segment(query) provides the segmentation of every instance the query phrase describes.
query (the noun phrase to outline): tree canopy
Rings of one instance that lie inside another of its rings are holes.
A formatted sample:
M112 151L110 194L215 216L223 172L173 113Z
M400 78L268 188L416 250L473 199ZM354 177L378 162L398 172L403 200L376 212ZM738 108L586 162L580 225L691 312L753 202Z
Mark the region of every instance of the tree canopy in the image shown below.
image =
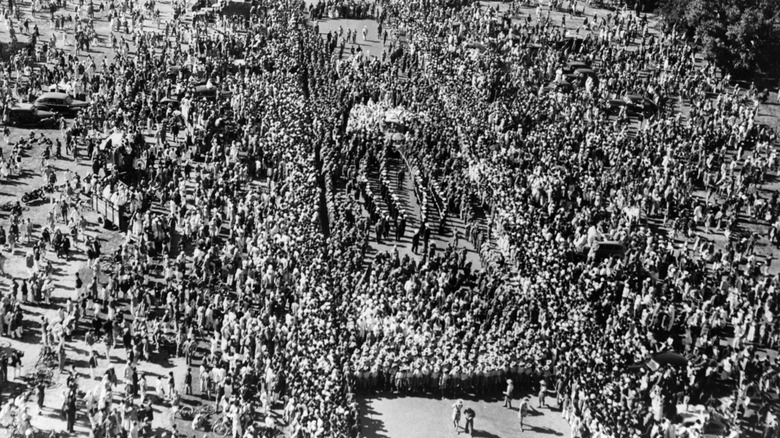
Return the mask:
M738 78L746 78L758 75L776 77L780 74L780 5L780 1L776 0L662 0L660 10L668 24L674 25L701 43L707 56L727 72Z

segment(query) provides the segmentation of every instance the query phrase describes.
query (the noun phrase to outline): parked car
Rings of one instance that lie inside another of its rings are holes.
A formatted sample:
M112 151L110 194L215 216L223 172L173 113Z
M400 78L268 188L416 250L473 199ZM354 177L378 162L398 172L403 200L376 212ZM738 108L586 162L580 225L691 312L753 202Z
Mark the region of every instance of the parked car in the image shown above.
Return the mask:
M56 114L50 111L42 110L37 108L31 104L20 103L10 108L8 116L8 124L14 126L32 126L44 128L45 127L55 127L57 121Z
M658 109L657 105L652 100L645 96L636 94L624 96L622 99L613 99L608 102L609 109L613 114L618 112L621 107L626 107L626 111L629 116L644 115L649 115L655 113Z
M629 104L629 112L633 112L637 114L643 114L648 115L657 111L657 106L654 101L646 96L637 94L626 95L623 99Z
M602 241L600 242L596 242L590 247L588 257L593 259L597 262L610 258L619 259L623 259L627 250L623 243L616 241Z
M158 102L163 105L167 105L172 108L176 109L180 108L180 101L174 97L164 97Z
M542 88L543 93L555 92L568 93L572 92L574 88L571 82L567 80L562 81L558 82L553 81L548 85Z
M567 48L572 52L579 52L585 41L582 37L569 36L564 39L557 42L553 45L559 50L563 50Z
M610 258L617 259L624 259L627 247L622 242L616 241L601 241L595 242L589 246L579 246L566 254L567 259L572 262L584 262L591 259L597 263Z
M193 2L192 2L190 10L194 12L206 7L209 6L209 2L205 0L197 0Z
M51 111L56 113L69 114L73 114L80 110L89 106L88 102L77 100L67 94L59 92L47 92L38 97L32 104L36 109Z
M208 100L215 100L219 97L224 99L233 96L229 91L220 91L220 87L210 87L204 84L200 85L195 85L191 90L194 98L204 98Z
M590 65L585 62L579 61L569 61L563 69L564 73L573 73L579 69L591 69Z
M573 74L584 83L589 78L591 78L594 84L594 85L598 85L598 75L596 71L592 69L588 68L577 68Z

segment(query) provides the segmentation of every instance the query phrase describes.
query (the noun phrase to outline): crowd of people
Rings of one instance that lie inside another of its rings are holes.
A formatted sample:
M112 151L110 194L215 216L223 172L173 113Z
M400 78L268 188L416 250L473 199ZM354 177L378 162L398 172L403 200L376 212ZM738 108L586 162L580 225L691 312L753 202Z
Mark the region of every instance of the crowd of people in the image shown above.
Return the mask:
M22 304L48 302L54 274L44 255L48 247L67 259L72 248L88 254L89 281L76 276L74 293L55 320L42 322L42 342L57 351L63 371L68 342L82 334L92 349L88 366L94 370L120 342L124 364L112 365L97 389L81 394L76 377L69 379L64 411L71 432L81 409L95 436L150 435L151 401L169 404L173 434L182 396L197 393L209 398L234 437L258 436L277 427L270 410L281 407L284 427L292 437L357 437L361 428L355 393L388 390L449 396L497 393L509 379L518 390L553 393L575 437L699 436L718 423L723 434L739 435L741 426L764 424L765 437L777 433L778 363L765 349L777 349L778 277L757 249L760 239L779 242L780 208L776 192L768 196L760 188L778 168L775 131L756 123L756 90L739 91L674 30L652 31L645 17L627 11L558 19L545 9L512 8L513 15L466 0L302 3L268 0L256 1L247 20L222 20L220 33L206 20L187 23L185 2L175 2L176 16L159 34L142 30L143 19L157 16L153 2L90 7L87 16L110 14L113 32L131 34L111 42L119 56L99 62L50 48L47 67L27 71L29 91L58 83L91 102L62 130L65 152L93 163L87 175L69 175L41 236L33 236L21 213L13 215L9 234L36 242L28 257L29 276L4 297L0 329L21 335ZM101 196L128 214L123 242L117 251L105 255L98 240L86 236L84 197ZM377 19L384 53L369 56L356 45L356 31L321 34L307 22L336 12ZM186 377L161 377L153 394L143 364L165 349L186 359ZM379 123L350 123L358 108L403 110L405 123L384 134ZM421 205L434 204L417 218L401 204L404 174L411 178ZM478 248L485 269L475 269L449 217L465 219L465 237ZM412 240L412 255L392 251L367 257L371 243ZM683 424L677 406L707 406L701 421ZM597 251L600 242L616 242L624 251L612 258ZM430 243L433 234L455 234L454 242L442 248ZM191 424L197 430L207 426L198 415ZM748 230L744 216L762 225Z
M392 254L376 257L366 278L349 296L358 317L351 366L359 388L392 388L402 392L496 390L508 376L523 385L554 388L576 435L656 436L676 427L678 433L700 434L705 426L721 425L720 432L738 434L741 426L774 424L776 360L760 348L776 346L777 276L769 274L769 262L754 251L760 235L739 222L741 213L765 226L775 222L777 200L759 191L769 172L777 172L774 130L754 123L758 104L756 89L739 91L673 29L651 33L646 17L624 12L584 18L582 27L570 31L545 10L515 18L475 4L395 2L383 5L382 14L404 28L405 44L389 43L381 61L356 55L338 64L348 79L346 106L385 99L418 115L399 148L438 189L446 215L466 216L472 226L480 209L486 213L489 231L500 243L494 268L473 277L462 270L464 258L455 247L418 261ZM337 175L360 175L347 169L359 161L382 163L386 152L357 133L344 139L336 160ZM636 367L659 353L685 353L687 365L646 370ZM676 407L699 403L711 408L709 420L683 426ZM626 247L620 260L595 254L598 241L618 241ZM568 66L576 61L596 70L599 76L580 80ZM327 35L333 52L343 53L350 36ZM631 95L641 95L645 102L639 109L623 105ZM381 193L370 204L393 206L392 195ZM685 120L681 119L682 106L690 108ZM728 349L720 347L722 339L731 339ZM776 433L776 426L767 426L765 433Z

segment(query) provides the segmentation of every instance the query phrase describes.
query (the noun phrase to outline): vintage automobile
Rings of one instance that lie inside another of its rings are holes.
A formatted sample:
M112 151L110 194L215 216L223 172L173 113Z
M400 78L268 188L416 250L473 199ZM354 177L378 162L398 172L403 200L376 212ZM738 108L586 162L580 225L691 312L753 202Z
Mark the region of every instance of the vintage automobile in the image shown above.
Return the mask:
M187 89L183 90L177 95L168 97L170 100L179 101L189 93L192 98L197 99L213 100L229 98L233 95L230 91L223 91L217 86L209 86L204 82L200 81L193 84L191 84Z
M10 108L8 115L8 124L12 126L32 126L40 128L52 128L56 126L57 118L55 113L37 108L31 104L19 103Z
M38 109L50 111L67 115L72 115L80 110L89 106L88 102L77 100L67 94L59 92L45 92L35 100L32 105Z
M543 93L555 92L564 93L571 93L574 89L573 84L567 80L562 80L558 82L553 81L548 85L542 88L541 91Z
M632 116L636 116L643 115L648 116L658 111L658 106L649 97L637 94L625 95L622 99L613 99L608 102L608 108L611 113L615 114L620 111L621 107L625 107L627 115Z
M616 241L602 241L595 243L590 247L588 257L598 262L609 258L618 259L623 259L626 252L626 248L624 244Z
M607 259L624 259L626 252L626 247L624 243L616 241L598 241L589 246L584 246L578 247L567 254L567 259L573 262L579 262L591 260L597 263Z

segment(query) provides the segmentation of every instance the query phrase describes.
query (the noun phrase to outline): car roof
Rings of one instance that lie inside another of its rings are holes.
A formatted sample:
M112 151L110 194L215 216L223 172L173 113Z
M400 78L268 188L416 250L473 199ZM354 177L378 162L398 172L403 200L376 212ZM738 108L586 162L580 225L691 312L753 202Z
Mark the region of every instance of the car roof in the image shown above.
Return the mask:
M29 103L18 103L11 107L11 110L16 109L25 110L29 110L33 108L33 105Z
M38 99L47 98L65 99L65 98L69 97L69 95L65 93L57 92L45 92L38 97Z
M600 247L618 247L625 248L625 246L622 242L616 241L601 241L599 242L595 242L594 244Z

